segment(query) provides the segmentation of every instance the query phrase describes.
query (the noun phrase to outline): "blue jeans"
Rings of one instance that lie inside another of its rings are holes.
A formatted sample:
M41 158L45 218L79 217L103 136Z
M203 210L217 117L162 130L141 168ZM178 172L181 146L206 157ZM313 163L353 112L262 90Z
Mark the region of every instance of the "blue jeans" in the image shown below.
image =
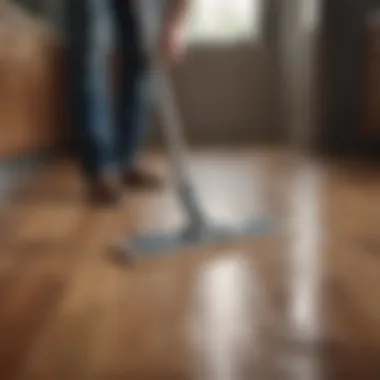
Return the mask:
M97 177L108 171L128 170L135 164L148 121L150 98L148 80L147 60L143 53L136 19L131 6L132 1L122 0L66 0L65 24L68 43L68 68L69 108L72 126L78 139L81 160L85 173L90 177ZM116 91L112 90L112 70L110 66L110 56L117 48L120 58L121 70Z

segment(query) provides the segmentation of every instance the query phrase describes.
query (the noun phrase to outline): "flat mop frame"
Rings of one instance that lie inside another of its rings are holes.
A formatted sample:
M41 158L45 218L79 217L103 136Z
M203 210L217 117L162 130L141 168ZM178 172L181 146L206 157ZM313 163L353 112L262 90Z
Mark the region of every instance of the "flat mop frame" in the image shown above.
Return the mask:
M164 139L168 150L174 180L175 192L188 218L188 223L181 231L165 233L160 232L125 238L121 248L123 253L129 258L137 258L150 254L176 252L188 248L205 244L225 244L235 239L258 235L267 233L272 224L265 218L249 221L238 227L228 227L216 226L210 221L197 198L192 183L186 155L186 145L184 139L182 125L171 84L168 72L156 59L152 59L152 76L158 101L157 105L163 128ZM149 14L149 9L141 9L142 36L148 51L156 51L148 47L153 45L151 35L157 35L152 28L152 20L142 18ZM150 6L151 2L140 1L140 5Z

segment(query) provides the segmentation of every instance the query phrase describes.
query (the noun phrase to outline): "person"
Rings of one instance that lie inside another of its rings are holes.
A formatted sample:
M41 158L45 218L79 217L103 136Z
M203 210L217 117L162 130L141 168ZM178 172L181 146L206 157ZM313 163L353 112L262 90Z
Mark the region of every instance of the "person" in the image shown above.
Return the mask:
M185 18L188 1L180 0L66 0L65 19L68 44L68 65L69 107L72 126L76 133L79 150L80 159L88 185L90 200L107 205L115 204L120 198L124 186L157 186L160 180L137 166L142 141L146 131L151 97L148 72L149 60L144 50L138 14L139 4L145 2L152 12L161 12L162 19L157 38L157 50L159 59L167 64L178 61L183 55L180 33ZM110 57L115 50L115 41L118 46L118 55L121 71L116 89L112 91L111 78Z

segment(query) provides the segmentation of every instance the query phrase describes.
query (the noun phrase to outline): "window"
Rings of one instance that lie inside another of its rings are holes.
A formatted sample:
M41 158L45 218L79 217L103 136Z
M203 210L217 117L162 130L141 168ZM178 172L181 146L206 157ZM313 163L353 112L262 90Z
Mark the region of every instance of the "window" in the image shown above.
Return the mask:
M260 38L262 15L262 0L193 0L190 12L186 37L190 42L201 43L234 43L254 40Z

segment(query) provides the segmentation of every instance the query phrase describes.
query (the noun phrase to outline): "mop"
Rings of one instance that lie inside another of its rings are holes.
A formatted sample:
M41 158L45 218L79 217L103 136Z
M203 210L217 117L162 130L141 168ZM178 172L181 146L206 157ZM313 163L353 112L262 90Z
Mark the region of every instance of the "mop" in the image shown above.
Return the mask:
M273 223L269 217L255 218L236 226L226 226L218 225L211 221L202 207L198 199L192 183L188 163L182 125L167 69L158 60L154 58L152 66L152 77L154 88L156 92L156 104L163 129L163 134L171 165L175 192L187 216L187 223L184 228L173 232L160 231L134 236L127 236L119 247L123 255L130 259L135 259L160 253L166 254L171 253L176 253L193 248L198 248L205 245L225 245L241 239L266 234L272 230ZM150 8L141 9L140 14L145 16L140 23L143 27L142 34L148 46L152 46L152 36L158 34L152 29L153 21L146 16L152 15L152 6L157 0L152 1L148 0L137 2Z

